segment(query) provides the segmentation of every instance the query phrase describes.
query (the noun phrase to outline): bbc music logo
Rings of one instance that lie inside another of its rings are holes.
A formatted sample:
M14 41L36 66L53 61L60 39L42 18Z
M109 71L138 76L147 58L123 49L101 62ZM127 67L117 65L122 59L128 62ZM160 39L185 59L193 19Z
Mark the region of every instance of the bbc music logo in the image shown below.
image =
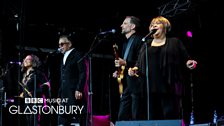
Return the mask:
M9 108L9 113L14 114L49 114L54 114L52 113L61 114L82 114L84 109L84 105L71 105L67 106L60 104L62 103L66 103L68 102L68 98L64 98L62 99L58 98L54 99L36 98L25 98L25 104L30 104L24 107L26 108L22 109L21 109L20 105L16 106L17 105L11 105ZM46 104L48 103L58 103L58 105L54 106L50 104Z
M42 103L46 104L44 103L51 103L49 104L55 103L59 104L64 103L68 103L68 98L25 98L25 104L44 104Z
M28 104L40 104L44 103L44 99L42 98L25 98L25 103Z

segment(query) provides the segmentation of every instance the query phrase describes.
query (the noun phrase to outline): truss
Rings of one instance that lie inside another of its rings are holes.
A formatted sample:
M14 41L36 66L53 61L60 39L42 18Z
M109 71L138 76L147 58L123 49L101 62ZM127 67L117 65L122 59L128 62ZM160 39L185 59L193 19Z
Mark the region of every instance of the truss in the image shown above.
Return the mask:
M168 3L163 5L159 7L158 6L159 12L159 14L163 16L170 17L172 17L183 12L188 10L191 4L191 1L189 0L173 0L169 2Z

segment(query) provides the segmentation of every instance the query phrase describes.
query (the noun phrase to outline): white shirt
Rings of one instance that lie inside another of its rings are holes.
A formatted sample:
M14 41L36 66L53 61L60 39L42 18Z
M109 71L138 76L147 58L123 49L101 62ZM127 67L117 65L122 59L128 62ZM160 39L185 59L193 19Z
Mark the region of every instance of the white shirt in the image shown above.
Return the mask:
M63 61L63 65L65 65L66 61L66 60L68 56L74 48L73 48L69 50L64 53Z

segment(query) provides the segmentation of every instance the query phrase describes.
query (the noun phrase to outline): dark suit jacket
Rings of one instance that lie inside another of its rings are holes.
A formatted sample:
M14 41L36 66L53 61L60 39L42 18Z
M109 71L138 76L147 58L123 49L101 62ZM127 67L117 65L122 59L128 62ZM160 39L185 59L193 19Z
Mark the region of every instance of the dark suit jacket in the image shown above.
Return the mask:
M83 97L84 99L84 94L83 92L85 84L86 74L86 69L85 64L83 60L81 62L77 63L78 59L79 61L81 57L79 52L75 49L74 48L68 56L65 64L64 66L62 61L61 68L61 76L60 81L59 96L61 98L68 98L68 102L67 105L72 105L77 104L77 100L75 98L75 91L77 90L83 93ZM81 101L83 101L82 99Z
M126 60L127 64L125 71L125 75L127 84L127 86L126 90L128 90L134 93L138 93L142 92L142 87L143 89L142 85L140 85L138 81L140 80L136 78L138 77L132 77L128 75L128 72L127 72L130 67L134 67L138 59L139 52L143 43L141 40L142 37L136 34L133 34L127 41L125 44L124 42L122 53L123 57L126 49L127 43L130 40L130 38L133 38L133 42L131 46Z

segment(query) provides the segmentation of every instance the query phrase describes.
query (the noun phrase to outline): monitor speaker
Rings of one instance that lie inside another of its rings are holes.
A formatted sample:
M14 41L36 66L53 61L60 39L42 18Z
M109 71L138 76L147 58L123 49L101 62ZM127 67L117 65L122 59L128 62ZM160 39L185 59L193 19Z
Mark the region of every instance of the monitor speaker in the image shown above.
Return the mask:
M115 126L182 126L182 120L151 120L143 121L145 120L141 120L139 121L117 121L115 124Z

